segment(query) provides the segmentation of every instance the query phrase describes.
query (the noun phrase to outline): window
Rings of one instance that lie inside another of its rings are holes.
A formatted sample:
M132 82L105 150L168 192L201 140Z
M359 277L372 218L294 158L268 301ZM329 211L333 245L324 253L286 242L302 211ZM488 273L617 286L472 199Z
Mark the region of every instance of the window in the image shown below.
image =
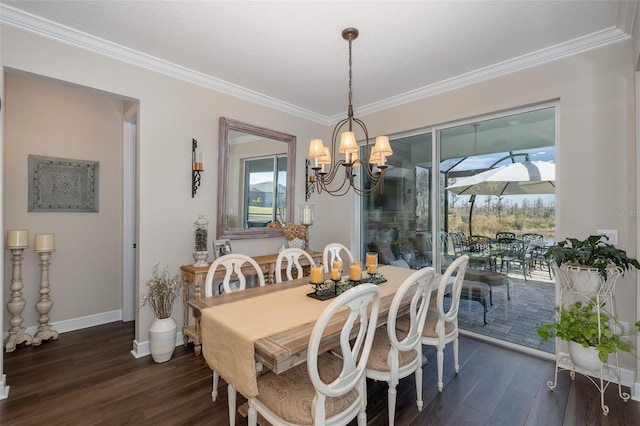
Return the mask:
M260 158L248 159L243 160L244 172L244 187L243 191L244 197L243 228L264 227L270 222L274 221L285 222L287 168L287 156L269 156Z

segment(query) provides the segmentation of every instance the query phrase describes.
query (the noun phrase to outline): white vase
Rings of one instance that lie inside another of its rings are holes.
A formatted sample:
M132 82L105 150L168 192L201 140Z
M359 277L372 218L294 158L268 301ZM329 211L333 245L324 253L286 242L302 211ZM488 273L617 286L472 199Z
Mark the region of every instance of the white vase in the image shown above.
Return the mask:
M176 339L177 325L173 318L169 317L164 319L155 319L150 328L149 333L149 346L152 357L155 362L160 363L170 360L174 351L176 344Z
M591 371L599 371L600 367L600 360L598 356L598 352L595 347L583 347L581 344L571 341L568 344L569 353L575 366Z
M305 247L305 243L304 239L296 238L292 240L288 240L288 246L291 248L298 248L302 249Z

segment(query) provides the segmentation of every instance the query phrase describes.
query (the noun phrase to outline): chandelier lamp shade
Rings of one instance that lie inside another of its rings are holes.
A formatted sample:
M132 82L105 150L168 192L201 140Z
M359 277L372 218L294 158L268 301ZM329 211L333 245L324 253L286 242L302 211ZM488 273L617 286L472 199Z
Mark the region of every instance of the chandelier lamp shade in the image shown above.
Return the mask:
M363 121L354 117L352 103L352 41L358 37L359 31L354 28L348 28L342 31L342 37L349 42L349 85L347 117L338 122L334 128L330 147L325 146L322 139L311 139L309 147L308 158L313 172L308 178L308 193L315 191L319 194L325 192L334 196L343 196L352 188L357 195L365 195L374 191L379 188L382 193L384 189L384 172L387 167L387 157L391 156L393 152L387 136L376 136L374 144L370 144L368 131ZM360 148L357 141L355 130L357 127L364 133L365 151L366 158L360 159L359 154ZM364 179L357 181L357 170L362 170L368 178L369 184L364 188Z

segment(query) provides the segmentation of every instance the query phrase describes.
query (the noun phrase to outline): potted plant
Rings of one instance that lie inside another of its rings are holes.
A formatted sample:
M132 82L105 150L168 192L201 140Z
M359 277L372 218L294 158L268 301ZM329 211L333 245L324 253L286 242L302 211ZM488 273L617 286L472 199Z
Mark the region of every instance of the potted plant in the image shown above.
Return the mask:
M606 242L608 237L600 235L593 235L584 240L573 238L568 238L549 247L544 255L546 260L554 263L557 267L570 274L569 279L579 287L575 290L591 293L598 291L602 283L607 281L615 271L614 279L632 268L640 269L640 263L636 259L628 257L626 251Z
M307 231L305 226L300 224L291 223L287 223L284 227L283 231L284 235L288 242L288 247L304 248L307 240Z
M142 306L150 306L153 311L155 319L150 328L149 333L149 346L151 354L154 360L159 363L168 361L171 357L175 348L177 325L172 316L172 312L174 303L182 288L182 279L180 274L172 275L166 267L160 272L159 266L155 265L153 269L151 278L149 278L145 285L146 290L141 299Z
M554 323L544 324L537 329L537 333L545 340L557 337L569 343L569 353L574 364L592 371L599 370L600 362L607 363L609 354L619 351L634 353L634 348L632 344L621 339L626 335L618 331L623 329L617 320L609 316L604 310L604 301L600 305L592 298L588 303L576 302L572 305L565 307L556 307L557 319ZM640 321L635 323L635 327L640 329Z

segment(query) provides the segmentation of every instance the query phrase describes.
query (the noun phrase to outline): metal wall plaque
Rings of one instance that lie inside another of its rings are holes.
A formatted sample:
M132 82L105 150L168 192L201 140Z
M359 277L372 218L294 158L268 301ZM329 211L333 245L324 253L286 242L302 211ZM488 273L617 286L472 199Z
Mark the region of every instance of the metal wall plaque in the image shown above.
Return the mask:
M28 212L54 212L58 211L73 212L98 212L98 184L99 162L80 160L28 155Z

